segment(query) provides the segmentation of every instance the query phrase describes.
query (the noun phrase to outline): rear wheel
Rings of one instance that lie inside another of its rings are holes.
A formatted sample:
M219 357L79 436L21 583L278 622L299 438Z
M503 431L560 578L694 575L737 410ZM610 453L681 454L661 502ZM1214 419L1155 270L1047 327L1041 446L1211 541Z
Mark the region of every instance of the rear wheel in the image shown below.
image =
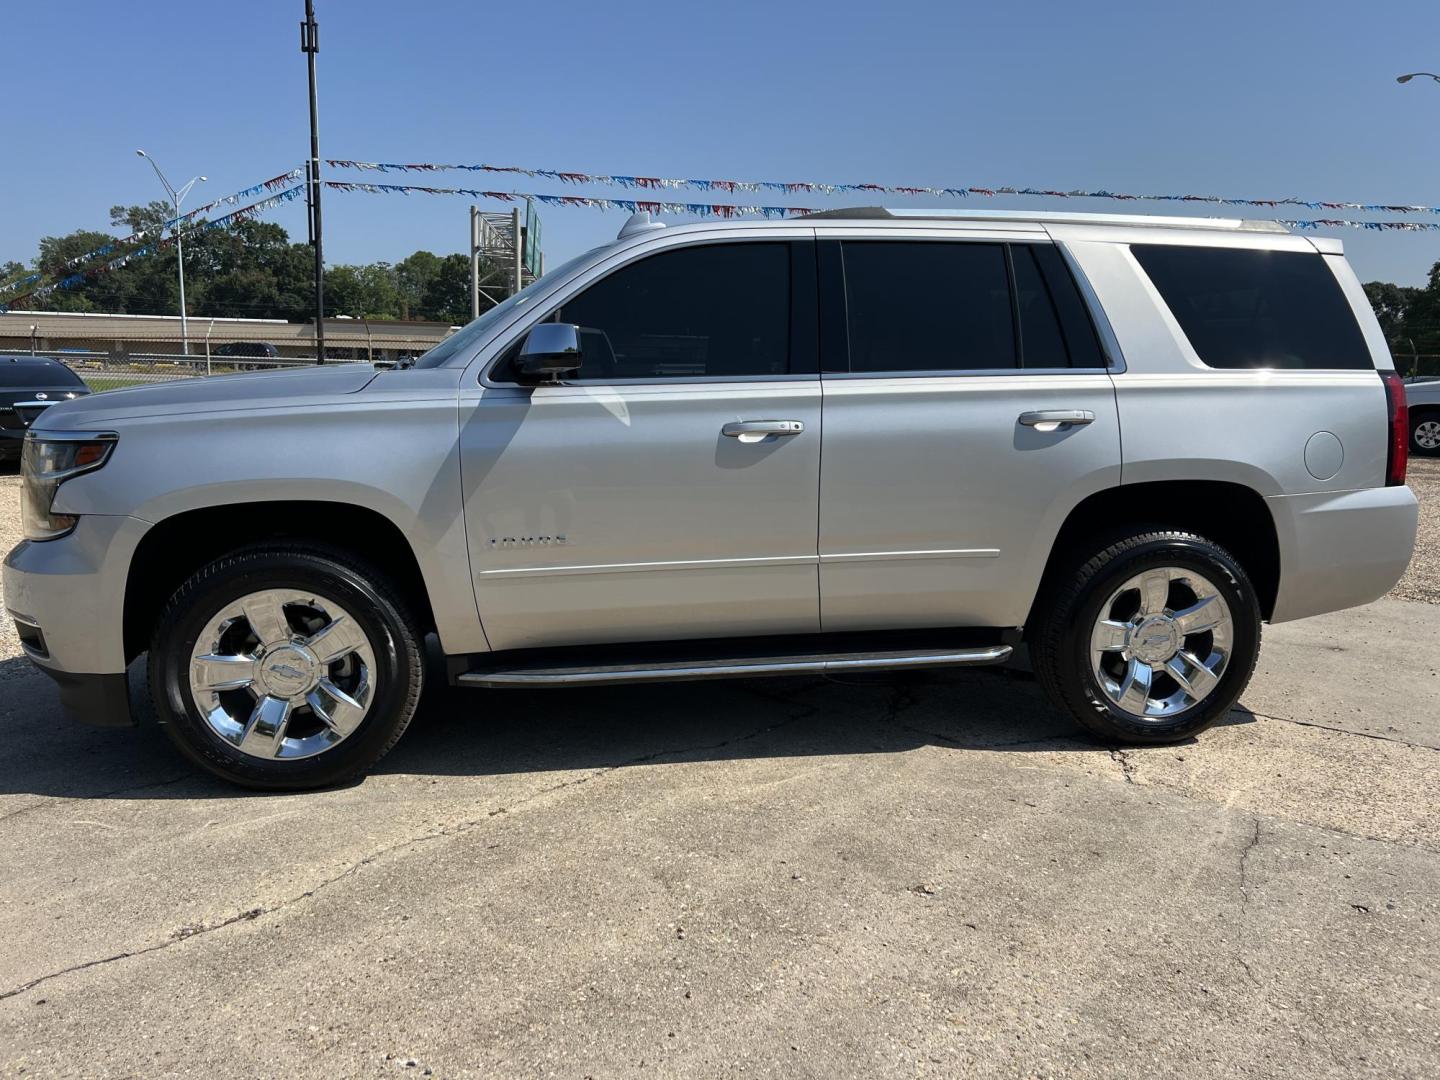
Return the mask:
M1184 740L1204 730L1229 711L1249 681L1258 657L1261 615L1253 587L1237 562L1217 544L1184 532L1157 532L1131 537L1105 547L1060 581L1058 591L1038 626L1033 647L1036 674L1051 699L1106 741L1122 743L1166 743Z
M1413 453L1426 456L1440 455L1440 412L1428 411L1411 412L1411 431L1410 448Z
M408 725L418 700L423 675L419 629L379 572L338 553L299 547L249 550L221 558L200 570L176 592L160 621L150 648L150 681L157 714L168 735L188 758L227 780L254 788L295 789L336 784L370 767L393 746Z

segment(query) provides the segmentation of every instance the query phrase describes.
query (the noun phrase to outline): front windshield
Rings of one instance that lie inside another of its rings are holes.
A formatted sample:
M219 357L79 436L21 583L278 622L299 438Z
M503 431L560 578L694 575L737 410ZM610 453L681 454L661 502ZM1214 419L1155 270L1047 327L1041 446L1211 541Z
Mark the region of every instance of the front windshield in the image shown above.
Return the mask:
M487 311L418 358L413 366L419 368L433 368L441 366L454 357L466 353L513 310L529 302L537 293L541 285L561 277L592 256L598 248L579 255L549 271L517 293Z

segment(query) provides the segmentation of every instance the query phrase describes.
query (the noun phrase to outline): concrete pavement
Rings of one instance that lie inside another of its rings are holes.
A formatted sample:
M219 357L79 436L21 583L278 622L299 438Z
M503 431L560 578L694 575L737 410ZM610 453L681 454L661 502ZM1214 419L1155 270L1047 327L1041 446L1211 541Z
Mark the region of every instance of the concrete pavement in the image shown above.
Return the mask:
M370 779L337 792L249 796L193 773L154 729L104 733L64 722L48 684L19 659L0 660L0 935L0 1072L31 1075L556 1076L1433 1076L1440 1067L1440 782L1437 778L1440 606L1388 601L1304 623L1269 628L1256 682L1230 721L1187 746L1110 753L1082 741L1022 674L981 671L841 681L769 681L541 692L433 691L408 736Z

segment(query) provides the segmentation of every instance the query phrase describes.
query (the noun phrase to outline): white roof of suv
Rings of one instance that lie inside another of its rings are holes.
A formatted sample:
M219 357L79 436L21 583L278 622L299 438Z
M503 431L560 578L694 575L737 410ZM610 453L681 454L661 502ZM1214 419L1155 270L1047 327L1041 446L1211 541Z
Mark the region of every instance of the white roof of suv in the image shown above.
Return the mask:
M761 227L808 221L842 221L953 222L1077 225L1204 230L1291 235L1291 231L1278 221L1233 218L1009 210L894 209L879 207L852 207L820 211L790 218L755 221L724 221L726 227L742 226ZM648 211L641 211L631 215L618 234L617 239L666 228L665 223L653 221ZM685 223L677 228L712 225L710 221Z
M1002 222L1114 225L1130 225L1144 227L1174 227L1288 233L1288 229L1278 221L1231 218L1013 210L894 209L881 207L858 207L823 211L803 216L798 220L829 219L884 219Z

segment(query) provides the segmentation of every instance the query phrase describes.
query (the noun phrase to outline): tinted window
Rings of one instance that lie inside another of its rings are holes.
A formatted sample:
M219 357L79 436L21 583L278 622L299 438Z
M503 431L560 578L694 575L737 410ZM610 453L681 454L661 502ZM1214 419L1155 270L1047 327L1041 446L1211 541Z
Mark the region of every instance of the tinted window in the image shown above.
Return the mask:
M1132 251L1174 315L1202 362L1216 368L1360 369L1373 366L1368 350L1347 299L1320 254L1164 245L1132 245Z
M582 366L578 377L585 379L783 375L789 371L790 302L790 246L784 243L740 243L698 246L660 253L618 269L563 305L555 318L581 327Z
M851 372L869 372L1014 368L1018 364L1004 245L986 243L857 241L842 244L847 306Z
M1106 366L1107 361L1100 347L1090 315L1074 279L1057 247L1052 244L1023 246L1029 252L1046 284L1053 309L1061 325L1071 366L1082 368L1098 368ZM1024 361L1026 366L1044 366L1028 351L1028 340ZM1017 255L1023 248L1015 245L1012 249ZM1020 262L1016 262L1017 281Z
M1011 247L1024 367L1065 367L1071 363L1055 305L1032 248L1026 244Z
M82 385L82 380L67 367L59 362L26 358L16 359L0 357L0 388L22 388L35 387L42 388L65 387Z

